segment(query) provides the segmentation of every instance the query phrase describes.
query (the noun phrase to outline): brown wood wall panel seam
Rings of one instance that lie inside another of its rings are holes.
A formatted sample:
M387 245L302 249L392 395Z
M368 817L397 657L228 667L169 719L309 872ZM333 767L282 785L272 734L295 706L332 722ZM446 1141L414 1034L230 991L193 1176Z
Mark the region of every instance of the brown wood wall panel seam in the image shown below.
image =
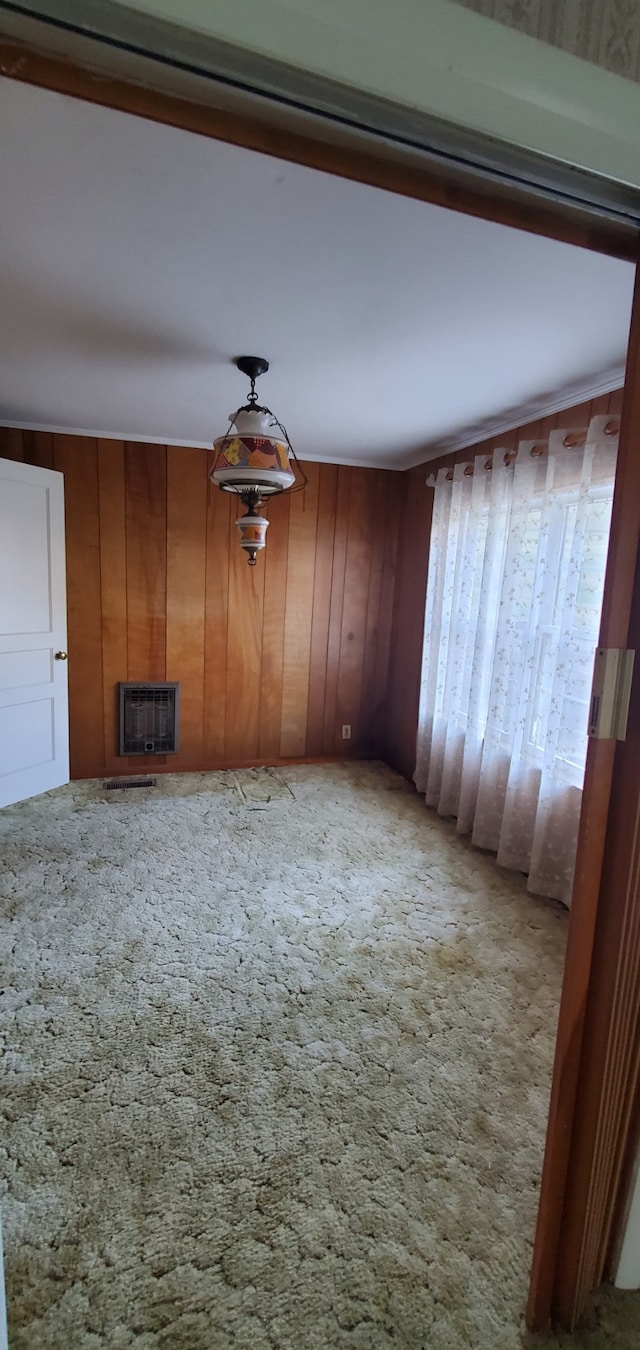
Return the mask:
M410 780L415 770L415 753L421 674L430 526L433 492L427 485L424 471L416 470L405 478L400 522L389 681L385 709L387 755L394 766Z
M98 459L97 441L91 438L59 435L54 441L54 468L64 474L67 575L67 601L69 668L69 702L75 713L70 720L70 764L72 777L91 777L104 755L103 652L100 559Z
M104 764L100 772L117 773L121 762L117 752L119 735L118 722L117 689L119 682L127 678L128 657L126 559L124 442L99 440L98 445L98 478L103 670Z
M32 465L48 469L53 469L53 440L51 432L25 431L22 433L23 453L24 460Z
M23 442L23 433L21 429L17 428L0 427L0 458L20 462L25 460Z
M206 558L207 457L205 451L183 447L167 447L167 516L166 679L179 681L181 687L179 743L178 752L172 759L175 771L203 755L204 723L205 602Z
M380 612L376 645L373 702L373 725L376 748L376 753L388 754L387 720L388 716L388 698L393 660L392 639L398 571L399 533L401 508L405 487L405 475L388 473L387 518L385 528L383 576L380 597Z
M329 607L329 617L323 729L323 753L332 755L335 751L336 737L336 712L342 614L344 592L350 494L352 469L338 465L336 508L332 573Z
M267 512L270 523L267 533L267 547L258 564L265 567L265 581L259 695L260 699L258 752L260 756L279 754L281 734L281 715L284 666L284 652L287 574L289 551L290 497L284 495L272 501Z
M249 567L244 551L240 548L236 523L237 515L242 514L240 504L234 500L229 523L228 547L229 551L229 578L227 643L226 720L224 750L225 760L256 758L259 752L260 682L265 570L263 557L255 567Z
M127 550L127 603L129 679L138 681L164 681L166 676L166 447L162 446L125 442L126 528Z
M128 679L143 682L163 682L166 678L166 469L167 457L166 446L125 441L125 459L127 588ZM139 755L132 758L135 769L140 771L153 767L158 757Z
M376 479L369 570L369 580L366 610L363 668L359 713L360 743L370 753L377 753L378 747L375 727L376 715L376 656L380 630L381 602L384 568L386 563L387 531L390 497L386 474L382 474Z
M282 690L280 755L305 755L307 747L307 728L312 625L320 470L319 464L307 463L305 467L309 482L303 491L290 497L290 522L286 590L284 637L284 664Z
M610 399L610 394L603 394L591 400L590 409L590 416L589 420L594 417L608 414Z
M352 757L363 750L363 739L359 723L360 719L367 608L373 537L373 513L375 506L375 482L365 469L354 468L352 472L347 537L336 703L336 721L334 749L339 749L342 738L342 726L346 724L351 727L351 737L344 746L345 752Z
M229 548L230 525L232 498L209 483L208 490L205 601L205 702L204 725L204 763L221 764L225 762L226 711L226 676L228 661Z
M320 468L315 558L308 695L308 710L306 736L307 752L314 755L322 754L324 735L324 718L326 694L330 608L334 558L338 470L336 465L322 464Z

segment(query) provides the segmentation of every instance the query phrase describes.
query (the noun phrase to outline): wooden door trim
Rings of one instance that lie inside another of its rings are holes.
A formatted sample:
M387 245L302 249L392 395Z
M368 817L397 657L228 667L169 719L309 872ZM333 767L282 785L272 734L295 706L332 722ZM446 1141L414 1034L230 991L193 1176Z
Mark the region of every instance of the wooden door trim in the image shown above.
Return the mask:
M640 225L589 215L569 200L548 201L512 181L489 180L485 187L471 184L460 169L406 161L385 156L382 141L373 148L364 148L360 141L344 144L345 128L336 129L325 119L326 140L268 121L269 108L259 117L219 108L194 98L186 98L109 75L0 36L0 75L106 107L262 153L499 224L627 260L636 260L640 238Z
M587 763L588 804L580 827L580 856L561 1008L539 1217L528 1316L531 1327L546 1327L555 1315L572 1322L591 1280L600 1278L616 1197L613 1193L623 1160L606 1160L593 1138L590 1150L584 1136L584 1073L590 1063L592 1108L599 1107L601 1122L628 1099L633 1075L629 1063L613 1082L607 1073L620 1064L620 1045L614 1037L630 1033L628 1000L622 997L624 957L620 939L640 908L640 900L632 886L618 891L618 904L605 914L600 886L610 791L617 769L615 745L605 742L591 743ZM508 185L499 190L493 182L485 190L453 181L432 168L387 159L380 148L368 149L324 141L247 116L92 71L70 61L35 50L14 41L0 41L0 75L273 156L470 215L618 257L637 261L640 234L607 222L580 217L569 205L545 205ZM602 645L627 646L633 575L640 524L640 456L633 462L632 431L640 425L640 295L636 288L620 441L620 453L608 571L608 590L602 629ZM591 1220L588 1251L575 1207L581 1205ZM585 1027L598 1030L597 1063L585 1041ZM602 980L613 980L621 998L602 1001ZM567 1182L570 1170L577 1189L567 1205ZM602 953L594 956L596 931L603 942ZM562 1278L573 1279L573 1288L558 1289ZM626 1023L619 1018L620 1006L624 1006ZM619 1141L621 1149L626 1136L623 1128ZM609 1097L602 1097L606 1078Z
M590 1290L602 1277L621 1167L619 1152L602 1155L606 1114L626 1112L626 1095L635 1085L632 1067L623 1063L623 1048L633 1028L624 1025L638 991L620 986L625 959L624 936L640 911L640 898L619 866L612 872L611 840L622 832L628 851L624 861L626 872L633 871L637 841L628 819L630 782L620 791L620 785L629 775L629 742L590 741L585 779L585 803L578 840L578 860L571 913L528 1310L528 1324L535 1330L545 1330L551 1323L574 1326ZM600 646L624 647L640 641L636 619L630 632L632 610L640 601L634 586L640 529L640 466L636 429L640 424L640 276L637 272L630 336L600 640ZM639 696L637 669L631 705L636 708ZM600 1223L600 1237L593 1230Z
M601 1281L616 1234L613 1229L628 1143L634 1136L633 1108L638 1087L640 1064L640 767L640 672L636 669L630 722L626 741L617 746L585 1024L572 1143L552 1310L559 1324L574 1326L590 1290ZM631 645L640 646L640 567L633 600Z

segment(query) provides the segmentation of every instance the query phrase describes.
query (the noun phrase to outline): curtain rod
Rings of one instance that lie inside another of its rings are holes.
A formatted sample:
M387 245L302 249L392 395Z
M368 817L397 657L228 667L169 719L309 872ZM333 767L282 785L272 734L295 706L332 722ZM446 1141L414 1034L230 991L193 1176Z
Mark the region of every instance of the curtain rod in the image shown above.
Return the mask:
M567 432L563 438L563 447L572 448L585 444L588 433L588 427L579 431ZM534 442L529 451L530 456L537 458L543 458L548 453L548 440ZM617 419L612 419L606 423L603 429L604 435L610 436L618 435L620 427ZM504 465L508 467L515 461L519 452L518 448L505 451L503 458ZM464 476L470 477L474 475L475 463L469 463L464 466ZM491 471L493 467L493 458L491 454L485 461L483 466L486 471ZM446 481L453 481L454 473L453 467L447 472Z

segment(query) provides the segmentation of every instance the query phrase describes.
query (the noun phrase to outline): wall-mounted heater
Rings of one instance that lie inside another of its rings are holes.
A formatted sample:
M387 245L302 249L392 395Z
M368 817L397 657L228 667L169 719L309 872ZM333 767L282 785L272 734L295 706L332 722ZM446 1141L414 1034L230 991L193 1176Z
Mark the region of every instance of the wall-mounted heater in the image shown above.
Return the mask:
M179 682L151 683L119 682L119 755L174 754L178 748Z

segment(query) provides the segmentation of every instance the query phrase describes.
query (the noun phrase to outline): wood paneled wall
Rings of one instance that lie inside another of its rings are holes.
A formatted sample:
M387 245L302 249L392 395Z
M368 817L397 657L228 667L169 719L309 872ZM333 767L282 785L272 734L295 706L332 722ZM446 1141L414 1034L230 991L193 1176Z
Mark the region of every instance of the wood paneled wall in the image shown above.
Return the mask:
M432 498L425 477L442 466L547 434L555 428L585 426L593 415L621 412L621 390L402 473L309 463L307 491L271 502L266 550L250 569L239 547L235 525L237 502L208 483L209 456L201 450L0 428L0 455L62 470L65 476L72 777L80 778L153 769L183 770L378 753L410 780L414 770ZM181 681L181 735L178 755L122 758L117 755L117 682L124 679ZM341 725L351 724L352 740L342 741Z
M586 426L593 416L605 414L620 415L622 407L622 389L545 418L535 421L461 451L435 459L403 475L396 589L387 693L382 714L381 755L408 779L413 778L424 634L424 620L433 490L426 485L426 477L445 465L470 461L478 454L489 456L497 447L511 449L522 439L542 439L557 428L578 428Z
M140 772L142 768L189 770L306 758L377 754L380 717L387 681L402 473L308 463L309 487L270 503L267 545L255 568L248 567L235 527L239 504L208 482L209 457L204 450L0 429L0 455L59 470L65 475L71 764L73 778ZM124 680L181 681L181 731L178 755L122 758L117 755L117 682ZM351 724L352 740L342 740L341 725Z

